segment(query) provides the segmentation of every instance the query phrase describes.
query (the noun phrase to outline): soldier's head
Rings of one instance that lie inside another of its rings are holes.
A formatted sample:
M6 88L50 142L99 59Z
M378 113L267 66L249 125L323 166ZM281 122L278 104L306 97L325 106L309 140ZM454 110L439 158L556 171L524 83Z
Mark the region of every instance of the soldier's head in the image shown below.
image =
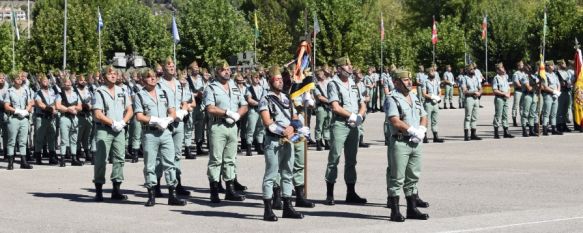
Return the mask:
M555 68L554 63L553 61L546 61L545 64L546 68L548 72L554 72Z
M10 77L11 77L12 81L12 85L13 84L15 88L20 88L22 85L24 81L20 74L22 72L20 71L21 72L12 73Z
M418 68L418 72L422 73L422 71L423 73L425 69L423 65L419 65Z
M126 76L125 78L125 73L120 70L118 70L117 73L115 84L117 85L121 85L124 83Z
M84 75L79 75L78 79L77 77L77 81L76 83L78 87L83 88L85 87L87 83L86 79Z
M49 81L47 77L44 73L40 73L36 75L37 79L41 89L47 89L49 86Z
M63 77L61 80L62 89L65 90L71 90L72 85L72 81L71 81L70 77Z
M199 74L200 70L198 63L195 61L193 61L189 66L190 74L193 76L195 76Z
M326 78L325 71L323 68L321 68L316 71L316 76L319 81L320 79L320 81L325 79Z
M114 85L115 85L117 78L118 74L116 69L113 66L109 65L103 69L102 74L103 79L102 80L107 86Z
M1 72L0 73L0 86L2 86L2 88L5 84L5 74Z
M436 76L435 75L433 67L429 67L425 69L425 73L427 74L428 78L432 79Z
M251 80L252 85L258 85L260 83L261 77L259 73L257 72L251 72L250 77L251 77L250 81Z
M164 74L164 70L162 66L163 65L161 65L158 63L156 63L155 68L155 72L157 76L158 77L162 77Z
M466 64L465 71L466 75L471 76L475 75L475 73L474 66L472 64L468 64L467 66Z
M202 74L203 79L206 81L208 81L211 77L211 75L206 68L202 68L201 72Z
M245 80L243 74L240 72L236 72L234 75L234 79L237 84L239 85L243 85L245 84Z
M169 58L166 58L164 66L164 78L169 79L174 78L176 75L176 70L174 62L172 59L173 58L167 57Z
M567 67L565 60L561 59L557 61L557 62L559 69L563 70L568 68Z
M452 70L452 69L451 65L446 65L446 71L451 72Z
M410 72L406 70L398 70L394 72L393 81L395 85L395 88L400 92L404 94L408 94L412 89L413 82L412 81L411 77L412 77Z
M182 87L186 87L187 85L187 79L186 81L187 75L187 71L184 70L180 71L179 69L177 78Z
M574 69L574 61L572 60L568 60L568 68L570 69Z
M517 62L516 66L517 70L521 70L521 72L524 68L524 63L521 59L519 62Z
M229 65L226 61L221 59L222 60L217 61L216 64L216 74L218 79L223 81L227 81L230 80L231 72Z
M500 63L496 64L496 70L497 74L502 75L506 74L506 73L503 63Z
M346 79L350 77L353 73L353 68L351 63L348 57L343 57L336 59L337 72L340 78Z
M142 73L141 77L142 83L146 89L151 90L154 88L157 82L157 75L155 71L151 69L147 69Z
M133 81L135 82L139 82L140 80L140 76L139 78L140 72L137 70L135 70L131 72L131 76Z
M276 66L272 66L269 70L269 76L270 74L269 83L272 91L273 91L277 93L280 93L283 89L284 84L281 72L280 67L275 65Z

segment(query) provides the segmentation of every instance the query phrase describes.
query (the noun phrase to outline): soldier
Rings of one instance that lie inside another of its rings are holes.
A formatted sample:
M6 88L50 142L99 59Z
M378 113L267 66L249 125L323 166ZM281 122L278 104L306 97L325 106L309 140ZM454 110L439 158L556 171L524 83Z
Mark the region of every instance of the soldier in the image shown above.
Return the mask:
M206 68L203 68L201 78L197 79L195 83L195 92L192 94L195 95L196 106L194 110L195 137L196 147L196 155L205 155L209 153L202 150L204 142L204 137L207 127L208 120L208 116L203 103L204 96L204 91L211 82L211 75Z
M194 125L192 114L196 106L196 102L194 101L194 97L192 93L187 80L188 78L186 71L179 73L178 80L182 87L186 100L186 107L187 115L183 118L184 128L184 153L186 159L196 159L195 155L192 153L190 149L192 145Z
M389 195L391 212L390 217L390 221L402 222L406 220L399 211L399 197L401 189L403 189L407 203L407 218L414 219L426 220L430 217L417 209L417 204L419 201L417 190L417 183L419 179L421 168L421 158L422 146L420 143L425 136L427 121L426 113L416 96L411 93L412 83L410 72L402 70L396 73L395 78L397 91L386 102L386 116L389 120L390 130L392 134L387 152L389 164L387 171L391 172L387 175L388 191Z
M7 123L6 116L4 108L4 99L7 93L9 88L9 84L6 81L6 76L5 74L0 72L0 135L2 146L2 153L6 159L7 157L7 136L8 138L7 129Z
M373 80L374 71L374 67L369 67L367 73L367 74L364 78L364 83L367 92L371 98L367 105L368 109L367 108L367 113L370 112L376 112L376 109L373 109L372 106L372 97L374 93L376 84Z
M181 206L186 205L186 201L179 199L176 195L176 190L178 183L176 173L175 159L176 155L174 142L168 126L172 124L176 116L175 106L176 102L171 93L157 84L156 75L153 70L147 70L142 76L144 88L135 94L136 98L135 107L136 117L140 123L144 124L144 136L143 140L144 152L144 172L145 186L148 191L148 200L144 206L155 206L155 188L159 181L156 172L156 164L159 162L169 188L168 205Z
M218 62L217 75L217 79L205 89L204 98L204 105L209 115L209 128L210 154L207 173L210 185L212 203L221 203L218 195L220 178L222 169L222 178L227 183L225 199L235 201L242 201L246 198L235 191L234 184L236 181L235 172L235 166L237 150L237 127L235 123L247 112L247 104L239 89L230 77L230 72L229 65L223 60Z
M560 82L555 72L554 61L548 61L545 63L546 67L546 79L543 79L542 86L543 100L542 113L542 117L543 135L548 137L548 126L550 122L551 127L551 131L552 135L562 135L562 132L557 131L556 127L557 119L558 98L561 93L561 89Z
M48 144L49 156L49 164L53 165L58 163L56 152L56 122L57 110L55 105L56 99L58 94L51 88L49 88L49 81L43 73L37 75L40 86L40 90L36 92L34 100L35 101L33 118L34 120L34 155L36 159L36 164L42 164L41 150L45 144Z
M452 71L451 65L446 65L446 70L443 75L443 82L445 86L444 105L444 109L447 109L447 103L449 102L450 109L455 109L453 106L453 100L454 84L455 84L453 72L452 74L451 69Z
M175 101L176 111L175 109L176 115L175 121L171 123L173 129L171 131L175 149L175 156L176 178L178 182L176 189L176 194L187 196L191 194L183 187L181 178L182 170L181 163L182 149L184 141L184 124L183 120L188 113L188 97L185 90L177 79L177 75L174 62L169 56L165 61L164 70L164 74L158 82L161 87L167 90L167 91L173 99L170 100ZM159 168L157 176L160 180L162 176L162 172ZM159 190L160 182L158 182L156 189Z
M465 72L463 67L460 67L458 76L456 78L456 83L458 86L458 108L463 109L461 108L465 108L465 97L463 91L463 84L465 77Z
M512 82L514 89L514 93L512 111L512 116L513 126L517 128L517 115L522 115L523 108L519 107L523 105L521 104L523 91L521 80L523 80L526 75L523 70L524 66L523 61L519 61L517 64L517 69L514 73L512 78Z
M141 143L142 133L142 126L135 116L131 120L129 127L129 144L128 148L131 160L132 163L136 163L139 161L138 156ZM135 95L143 88L141 81L140 75L138 71L133 71L132 74L133 84L131 87L131 98L133 103L135 103L136 99Z
M200 91L196 87L197 82L202 78L199 65L196 61L193 61L188 68L189 71L186 80L188 84L189 89L192 96L192 100L191 104L192 110L189 114L189 122L191 129L187 130L187 134L190 134L191 139L194 138L195 146L197 143L197 131L204 132L204 126L200 128L195 127L200 124L197 121L197 114L202 114L201 107L201 98L198 96ZM196 159L196 148L195 151L191 151L191 147L186 147L185 149L186 159Z
M435 75L436 73L433 67L426 70L428 76L425 82L422 86L423 95L424 103L424 108L427 113L427 115L431 122L431 129L433 133L433 143L442 143L445 141L438 137L438 126L437 126L439 119L439 104L441 101L441 94L440 81ZM428 140L426 136L423 139L423 143L428 143Z
M561 87L561 93L558 99L557 122L557 130L561 132L572 132L567 125L568 122L570 122L569 117L570 107L572 104L572 92L573 80L567 69L567 66L564 60L560 59L562 60L557 61L558 65L558 70L556 73L559 79Z
M487 77L484 76L478 68L477 63L474 62L473 64L473 68L475 73L476 78L477 77L480 84L481 86L482 84L483 83L488 84ZM478 95L478 102L480 102L481 98L481 94L479 97ZM479 108L483 108L484 107L480 104L482 103L477 103L479 104Z
M92 93L86 88L87 84L85 77L82 74L77 80L77 84L74 89L77 94L80 98L81 106L81 111L77 113L78 123L79 121L78 139L77 152L78 158L81 154L81 147L83 150L85 159L85 163L92 161L92 156L89 152L90 148L90 137L92 129L92 118L90 110L91 106Z
M246 98L248 105L249 110L247 116L247 121L245 141L242 143L246 144L246 155L251 157L252 151L251 144L256 140L255 148L258 154L264 154L263 145L265 130L261 121L260 115L258 110L259 102L269 92L260 83L261 78L258 73L251 73L251 84L247 88L246 94Z
M361 96L363 97L366 106L370 100L370 98L365 87L363 82L363 78L364 78L360 70L361 69L356 68L354 74L354 81L357 86ZM359 148L368 148L369 144L364 142L364 128L363 124L360 124L358 128L359 128L359 135L360 133L359 142ZM392 81L390 81L390 76L387 74L383 77L389 77L389 78L384 80L384 86L383 91L387 96L390 95L390 90L394 89L394 86L392 85ZM381 110L384 112L384 109ZM364 123L364 118L363 121Z
M577 77L575 77L574 65L574 61L572 60L568 60L568 66L567 71L573 83L571 84L574 85L577 80ZM577 123L575 119L573 120L574 126L574 130L578 130L582 132L583 132L582 128L580 127L578 121ZM570 109L568 111L569 113L570 111L574 118L575 113L574 112L574 100L572 99L573 104L567 107ZM569 118L567 118L567 123L571 123ZM573 96L576 96L574 95L576 94L572 93Z
M96 150L94 170L94 182L96 190L95 202L103 202L102 187L105 182L105 175L107 158L110 154L112 158L112 169L111 178L113 185L111 198L114 200L127 200L127 196L120 193L120 186L124 179L123 170L124 163L125 137L124 128L133 115L133 110L131 106L131 100L129 96L125 95L121 87L115 85L118 74L113 66L107 66L103 72L103 80L105 85L98 88L92 100L94 119L96 127L95 137L96 139Z
M502 125L504 131L503 138L515 138L508 131L508 113L507 115L508 108L508 104L511 93L510 92L510 86L508 80L509 79L505 69L502 63L496 64L497 75L493 78L492 86L495 97L494 102L495 107L495 111L493 123L494 131L494 138L499 139L500 137L498 132L498 128Z
M272 199L274 195L274 188L278 175L280 176L284 202L283 209L283 218L292 218L299 219L303 218L303 214L295 211L291 202L292 190L292 180L294 160L293 154L295 137L294 129L291 125L292 120L298 121L298 116L293 113L293 109L291 101L282 93L283 87L283 81L278 66L270 70L272 78L270 79L271 91L268 95L263 97L259 105L259 110L263 124L266 128L265 146L266 150L265 157L266 167L262 185L264 206L264 221L278 221L277 216L273 213L272 206Z
M427 78L427 74L423 73L425 72L425 69L423 65L419 65L418 67L418 71L416 74L415 79L415 83L417 91L417 95L419 100L424 99L423 96L423 86Z
M247 138L247 114L246 114L241 117L237 123L239 137L241 142L241 147L238 148L237 153L241 153L243 149L247 150L247 142L246 144ZM238 89L241 91L241 95L246 99L248 87L246 80L241 72L238 72L232 75L232 77L236 84ZM260 143L259 142L253 143L257 149L258 148L260 147L256 144ZM261 149L256 152L260 153L259 152L263 153L263 149ZM237 190L237 187L234 188Z
M371 100L369 104L371 106L372 110L373 113L377 111L380 111L378 104L379 94L378 85L379 87L378 83L380 79L380 75L377 73L375 68L371 67L369 70L369 78L372 85L368 85L372 87L371 95ZM332 77L331 75L330 78Z
M9 88L4 98L4 111L8 114L7 125L7 136L8 134L7 147L8 165L7 170L13 170L14 157L16 156L16 146L18 143L18 155L20 155L20 169L32 169L32 166L27 162L25 157L27 148L27 141L29 124L28 117L32 108L33 102L30 98L30 95L27 90L22 86L25 74L22 70L13 76L13 86Z
M393 83L391 81L390 72L388 67L386 68L385 68L384 72L381 73L380 80L378 83L379 100L380 110L382 112L384 112L383 104L385 100L385 96L387 96L394 87Z
M538 121L535 121L538 115L537 106L538 102L538 98L537 98L540 93L540 83L538 78L532 71L528 65L522 67L525 72L525 75L521 77L522 97L520 101L521 105L520 109L522 109L521 114L522 137L536 136L535 131L539 127ZM526 128L528 125L528 134Z
M462 87L465 98L465 104L464 135L464 141L475 140L483 140L476 135L476 131L478 115L478 112L480 104L479 98L482 93L482 86L479 77L475 73L474 67L471 65L466 66L466 74L463 79ZM468 131L471 130L471 135L472 136L468 137Z
M344 179L347 186L346 203L352 203L363 204L367 202L366 198L361 198L355 191L355 184L357 180L356 167L356 159L358 148L359 131L358 126L363 122L366 111L363 97L361 96L357 86L351 78L352 74L352 66L348 57L343 57L336 60L338 75L333 78L328 85L327 90L332 112L334 113L331 123L331 147L328 157L328 162L325 177L327 185L327 190L326 205L335 205L334 196L334 186L337 176L337 167L339 162L340 154L344 151L345 161Z
M322 151L323 145L325 150L329 150L330 128L330 122L331 114L327 91L327 87L329 80L326 76L323 68L316 71L316 76L317 80L314 91L313 89L316 102L316 110L315 108L316 116L315 134L315 138L317 145L317 151ZM374 90L371 86L368 90L370 91ZM369 72L371 70L369 67ZM370 74L368 77L370 78Z
M65 167L65 155L71 158L71 166L82 166L83 162L79 161L78 154L71 155L72 151L77 152L77 144L79 123L77 117L78 112L82 111L82 105L79 97L76 92L72 90L72 82L68 77L64 77L61 81L63 85L61 94L57 96L55 108L61 113L59 119L59 131L61 136L60 151L60 156L59 163L60 167Z

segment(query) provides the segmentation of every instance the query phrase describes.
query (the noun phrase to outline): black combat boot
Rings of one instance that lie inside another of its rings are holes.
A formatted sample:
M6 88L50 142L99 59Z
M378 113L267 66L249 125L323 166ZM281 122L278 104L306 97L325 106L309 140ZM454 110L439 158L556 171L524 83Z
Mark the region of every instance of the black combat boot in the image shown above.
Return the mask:
M420 198L418 194L414 197L416 198L416 203L417 207L422 208L427 208L429 207L429 203L424 201Z
M272 199L263 199L264 207L264 213L263 220L268 221L277 221L278 219L276 215L274 214L272 206Z
M98 202L102 202L104 201L103 197L103 193L102 188L103 184L101 184L95 183L95 196L94 201Z
M471 129L471 134L470 139L473 140L482 140L482 138L478 137L476 134L476 129Z
M335 205L334 194L334 183L326 182L327 187L327 191L325 204L328 205Z
M549 129L548 131L548 126L544 125L543 128L543 136L548 136L549 134L548 133Z
M126 200L128 199L127 195L121 194L120 185L121 187L121 182L113 182L113 187L111 197L112 200Z
M534 126L534 132L537 136L540 132L540 127L539 123L535 123Z
M146 207L150 207L155 205L155 193L154 188L148 188L147 191L148 195L148 199L146 203L145 204Z
M196 145L197 149L196 147L196 154L199 155L206 155L209 153L205 151L204 152L202 148L203 142L202 140L196 143Z
M11 170L15 169L13 167L14 160L14 156L9 156L8 159L8 163L7 170Z
M272 208L274 209L281 210L283 207L282 199L282 195L281 188L278 186L274 186L273 189L273 201Z
M49 154L49 163L50 165L54 165L59 164L57 157L57 155L55 151L50 151Z
M444 139L438 137L438 132L433 132L433 142L436 143L443 143L444 141Z
M175 187L169 186L168 188L169 190L168 205L175 206L185 206L187 201L180 199L176 196Z
M316 141L316 147L317 151L321 151L323 150L322 145L323 147L323 143L321 139L320 139Z
M32 169L33 167L34 166L30 165L26 159L26 156L21 156L20 161L20 168L23 169Z
M391 213L390 216L390 221L400 222L404 222L405 221L405 217L400 213L399 206L399 196L394 196L396 197L388 197L391 199L390 204Z
M324 149L326 150L330 150L329 140L324 140Z
M45 158L49 158L49 156L48 147L46 146L44 146L42 150L42 157Z
M259 155L263 155L264 154L263 143L257 143L255 147L256 151Z
M528 126L529 129L528 136L538 136L536 132L535 134L535 130L533 126Z
M244 149L246 150L246 156L252 156L252 149L250 144L246 144L245 143L241 144L246 146L245 147Z
M444 101L444 105L443 109L449 109L447 107L447 103L445 102Z
M65 158L67 152L63 153L61 153L61 155L59 157L59 167L66 167ZM68 151L67 149L64 150Z
M456 109L453 105L453 103L450 103L450 109Z
M75 155L72 155L71 161L71 165L74 166L83 166L84 164L83 162L79 160L80 153L76 153ZM70 150L67 151L70 153Z
M135 163L139 162L139 156L138 149L131 149L131 153L130 151L131 157L131 163Z
M464 129L464 141L470 141L470 138L468 136L468 130L466 129Z
M498 128L499 127L494 127L494 138L496 139L500 139Z
M424 142L422 143L429 143L429 141L427 137L427 133L423 134L425 135L422 141Z
M225 200L236 201L243 201L245 200L245 196L240 194L236 192L234 188L233 181L226 181L226 185Z
M367 199L365 198L361 198L355 191L355 184L347 184L347 190L346 199L346 203L362 204L366 204L367 203Z
M283 213L282 217L285 218L301 219L304 217L302 213L296 211L293 206L292 203L292 201L290 197L284 197L283 200Z
M506 138L514 138L514 136L509 133L508 128L509 127L505 127L503 128L504 132L503 137Z
M409 219L413 219L426 220L430 217L429 216L428 214L421 213L417 208L417 203L416 199L417 199L416 194L414 194L406 198L407 204L407 218Z
M233 183L235 191L240 191L244 193L247 189L247 186L245 186L239 183L237 177L235 177L235 180L234 178Z
M185 146L184 152L185 154L185 158L188 159L194 159L196 158L195 155L193 155L192 151L191 151L189 146Z
M38 165L42 165L42 154L39 152L35 152L34 155L36 160L36 164Z
M529 137L528 130L527 132L526 126L522 126L522 136L525 137ZM529 126L530 129L529 130L532 128Z
M163 197L163 194L161 190L161 177L157 177L157 182L156 186L154 186L155 197Z
M177 184L176 189L175 187L176 194L183 196L190 196L190 191L186 190L182 185L181 179L181 175L179 174L177 174L176 177L178 183Z
M565 122L564 124L563 122L562 127L562 132L566 132L568 133L572 132L572 131Z
M219 182L211 182L210 185L210 199L211 203L220 203L221 201L219 197L219 192L218 190Z
M515 115L513 118L512 116L513 123L513 127L517 127L517 125L518 127L517 122Z
M552 125L551 127L551 131L552 135L563 135L563 133L559 131L556 130L556 126Z
M314 208L315 206L315 204L305 198L304 187L302 184L301 186L297 186L295 187L296 195L296 202L295 206L298 207Z
M369 144L368 143L364 143L363 139L363 135L360 135L359 142L359 147L362 148L368 148L369 146Z
M224 187L223 186L221 181L219 181L219 184L218 189L219 193L225 193L226 191Z

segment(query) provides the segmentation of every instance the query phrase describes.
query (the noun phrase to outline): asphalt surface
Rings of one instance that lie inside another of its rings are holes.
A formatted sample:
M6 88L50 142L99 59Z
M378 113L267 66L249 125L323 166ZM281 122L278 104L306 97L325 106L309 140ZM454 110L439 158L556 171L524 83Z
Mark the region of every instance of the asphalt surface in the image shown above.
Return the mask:
M310 147L308 163L308 196L318 204L314 209L296 208L306 214L303 220L281 219L275 223L262 221L261 181L265 165L263 156L238 157L239 181L249 187L247 200L240 202L223 201L219 204L210 204L206 172L207 156L200 156L195 160L183 160L183 182L192 193L185 207L168 206L166 198L158 198L156 206L149 208L143 206L146 200L146 191L143 187L143 163L126 163L123 190L130 200L122 202L109 201L111 182L104 186L105 203L93 203L94 188L91 182L93 173L91 166L61 168L47 165L35 166L33 170L5 170L6 162L0 162L0 232L307 232L583 232L583 178L583 133L571 133L561 136L521 138L519 128L511 127L515 139L492 139L493 97L484 97L482 103L485 107L480 110L478 133L485 140L463 142L463 109L440 110L440 135L447 139L444 144L424 143L423 171L419 186L420 196L431 204L430 208L421 210L431 215L428 221L412 220L400 223L387 221L390 211L386 206L386 179L387 149L383 144L382 124L384 116L381 112L368 115L365 125L365 140L373 145L369 148L359 150L357 169L358 173L357 192L370 202L364 206L343 204L346 188L343 181L343 158L339 167L339 177L335 194L337 202L335 206L322 205L326 191L324 177L328 151L319 152ZM401 198L401 212L406 212L405 201ZM275 210L276 215L281 216L281 210Z

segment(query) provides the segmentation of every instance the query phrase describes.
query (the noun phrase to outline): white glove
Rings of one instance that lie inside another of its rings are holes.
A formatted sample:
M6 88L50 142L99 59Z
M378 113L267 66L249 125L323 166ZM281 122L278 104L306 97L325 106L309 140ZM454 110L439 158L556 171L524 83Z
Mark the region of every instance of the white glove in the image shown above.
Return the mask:
M414 136L419 139L422 140L425 138L425 134L427 131L426 127L422 126L419 126L419 127L416 131Z
M111 124L111 128L112 128L114 132L121 132L119 131L123 130L124 124L122 121L113 121L112 126Z
M159 119L157 127L162 130L166 129L170 123L171 123L175 120L174 119L170 117L166 117L166 118Z
M303 127L297 130L299 134L306 136L304 137L309 137L310 133L310 131L309 127Z
M186 110L179 109L177 110L176 111L176 121L182 121L183 119L188 113Z
M416 127L411 126L407 129L407 134L408 132L409 136L413 137L416 135L416 131L419 129L414 128Z
M234 121L232 122L236 122L240 119L241 115L236 112L232 112L234 111L227 110L226 113L227 117L232 119ZM229 123L228 120L227 123Z
M347 123L356 123L357 119L357 114L353 113L351 113L351 114L347 121L349 122Z
M16 109L15 108L14 114L20 117L24 117L24 115L23 111L24 111L26 110Z
M235 122L236 121L231 118L227 118L225 119L226 123L230 124L234 124Z
M355 122L357 126L362 124L364 120L364 117L362 115L358 114Z
M159 127L161 122L162 122L162 119L158 117L154 116L151 116L149 122L148 121L149 126L152 126Z
M423 133L421 134L425 134L427 132L427 128L424 126L419 126L418 129L419 130Z
M303 101L305 106L307 107L311 107L315 106L315 102L311 95L312 94L306 93L305 92L302 96Z
M553 93L553 95L558 96L562 93L561 92L557 90L554 90Z

